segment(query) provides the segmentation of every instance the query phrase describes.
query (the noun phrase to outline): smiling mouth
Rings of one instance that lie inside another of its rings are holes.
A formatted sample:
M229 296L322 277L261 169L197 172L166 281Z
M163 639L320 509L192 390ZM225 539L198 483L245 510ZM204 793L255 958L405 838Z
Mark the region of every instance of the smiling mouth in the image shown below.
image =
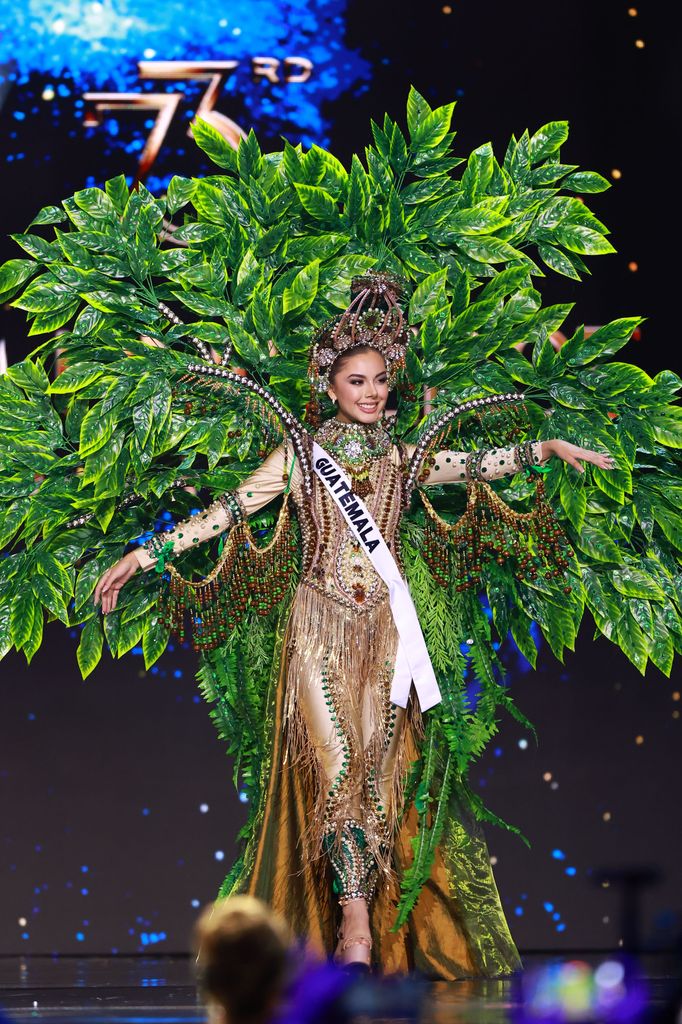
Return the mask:
M358 403L359 407L360 408L366 411L374 411L378 407L378 403L367 404L365 403Z

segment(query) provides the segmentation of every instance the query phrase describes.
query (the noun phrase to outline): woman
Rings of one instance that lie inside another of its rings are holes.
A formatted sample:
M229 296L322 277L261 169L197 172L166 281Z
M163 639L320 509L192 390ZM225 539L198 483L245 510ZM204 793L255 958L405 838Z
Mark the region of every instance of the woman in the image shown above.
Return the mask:
M479 903L484 889L488 907L493 954L482 954L448 886L445 854L436 856L431 877L407 926L396 935L388 933L399 880L409 862L414 815L402 812L401 793L407 767L419 744L422 714L414 698L405 709L390 698L399 642L389 590L332 496L317 476L313 478L312 497L305 494L302 472L289 444L277 448L237 490L213 503L210 508L120 559L98 582L93 598L105 615L115 609L119 591L138 569L146 570L234 526L284 492L290 492L298 512L303 544L303 568L284 636L273 730L272 767L258 833L235 889L261 897L318 946L328 945L334 918L332 895L343 910L335 956L343 964L370 965L373 942L378 943L383 966L399 970L417 966L445 977L506 973L518 967L518 956L506 926L480 837L477 846ZM393 443L383 417L393 376L404 358L408 335L399 305L400 285L382 273L354 280L355 297L342 316L322 327L311 349L311 377L336 405L336 414L314 434L315 443L349 476L355 497L366 498L366 507L393 557L400 563L398 528L404 504L406 470L415 448ZM494 480L556 457L581 470L583 461L607 470L615 465L611 457L557 439L477 452L439 451L419 476L423 485Z

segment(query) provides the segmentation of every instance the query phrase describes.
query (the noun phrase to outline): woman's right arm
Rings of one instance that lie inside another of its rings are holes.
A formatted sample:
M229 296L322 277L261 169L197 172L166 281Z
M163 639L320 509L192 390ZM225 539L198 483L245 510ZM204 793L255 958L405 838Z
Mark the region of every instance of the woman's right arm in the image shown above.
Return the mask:
M178 523L172 530L158 533L145 544L126 554L100 578L94 592L94 604L102 603L102 612L106 614L115 608L120 590L139 568L147 572L156 566L160 551L164 549L166 558L173 558L196 544L202 543L232 527L237 521L252 515L284 491L293 456L291 449L285 461L285 446L281 445L237 488L213 502L207 509Z

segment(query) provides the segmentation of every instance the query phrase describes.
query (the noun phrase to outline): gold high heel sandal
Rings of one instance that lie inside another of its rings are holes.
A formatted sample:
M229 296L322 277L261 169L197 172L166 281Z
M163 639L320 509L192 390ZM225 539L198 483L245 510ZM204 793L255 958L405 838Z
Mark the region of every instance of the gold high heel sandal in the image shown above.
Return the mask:
M344 939L340 929L339 934L339 939L342 940L341 953L341 957L350 948L354 945L359 945L367 947L371 955L372 945L372 940L370 936L359 934L361 935L353 936ZM345 961L335 956L336 961L345 969L349 971L356 971L360 973L366 973L370 972L371 956L370 961L358 960Z

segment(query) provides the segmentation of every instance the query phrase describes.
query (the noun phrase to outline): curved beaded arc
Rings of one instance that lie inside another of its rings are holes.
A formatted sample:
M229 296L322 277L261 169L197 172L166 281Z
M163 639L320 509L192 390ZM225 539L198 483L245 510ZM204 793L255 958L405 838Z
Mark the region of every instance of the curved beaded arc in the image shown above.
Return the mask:
M301 466L304 490L309 498L312 494L312 483L313 469L309 451L305 443L308 433L298 419L284 407L274 395L251 379L211 363L203 364L189 363L186 371L209 377L215 377L253 392L267 402L284 424L290 437ZM94 513L87 513L66 523L66 528L71 529L85 524L94 518ZM124 497L116 507L116 511L127 507L139 500L141 496L133 492ZM183 478L178 478L171 483L170 488L184 486L187 481Z
M469 400L454 407L429 426L426 432L418 443L410 461L405 483L405 503L409 502L413 491L424 459L428 453L435 438L452 419L463 413L491 406L522 401L525 397L523 393L518 392L510 393L489 395L484 398Z
M187 367L187 372L201 374L202 376L215 377L228 383L251 391L261 397L272 409L284 424L291 439L293 447L301 465L304 489L309 497L312 493L312 479L313 469L309 451L305 442L308 437L308 432L294 415L288 411L274 395L261 385L249 378L220 366L189 363Z

